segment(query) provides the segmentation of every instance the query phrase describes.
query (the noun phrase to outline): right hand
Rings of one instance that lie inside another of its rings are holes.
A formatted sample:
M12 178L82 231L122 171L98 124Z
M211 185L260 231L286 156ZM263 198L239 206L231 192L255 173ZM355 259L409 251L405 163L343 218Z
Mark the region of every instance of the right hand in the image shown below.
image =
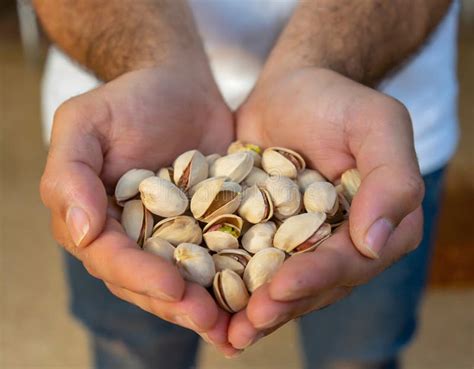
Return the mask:
M145 168L155 171L162 166L169 165L177 155L187 150L196 148L205 153L223 152L233 138L233 119L208 71L197 74L193 68L174 66L139 70L128 73L96 89L68 100L55 113L50 149L40 189L43 202L51 210L52 226L55 239L82 262L90 274L102 280L114 294L166 320L194 330L229 356L236 352L227 342L228 315L219 309L207 291L199 285L184 282L175 267L158 257L144 252L124 232L121 226L108 209L107 194L112 194L118 178L130 168Z

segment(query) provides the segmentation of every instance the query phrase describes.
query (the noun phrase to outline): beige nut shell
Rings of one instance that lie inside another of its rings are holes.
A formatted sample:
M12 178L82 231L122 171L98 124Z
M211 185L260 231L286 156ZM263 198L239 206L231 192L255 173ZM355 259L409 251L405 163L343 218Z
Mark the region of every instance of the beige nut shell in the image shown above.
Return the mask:
M205 241L208 248L216 252L227 249L235 249L239 248L238 238L240 234L243 224L243 220L239 216L232 214L224 214L216 217L205 226L203 230L203 237ZM237 237L233 236L232 234L217 230L213 231L208 230L217 224L221 224L230 227L237 233Z
M274 237L274 246L290 254L294 249L307 240L321 227L326 219L326 214L322 212L316 212L312 213L303 213L286 219L277 230Z
M267 190L258 187L255 185L243 191L242 198L238 212L241 217L250 223L255 224L267 221L273 217L273 202Z
M141 199L145 207L154 214L163 217L170 217L180 215L186 211L189 202L185 193L172 183L164 179L155 176L153 177L148 177L140 183L139 188L141 195Z
M256 253L249 262L244 272L243 278L248 290L252 293L260 286L270 281L271 279L281 266L285 259L285 253L281 250L272 247L264 249Z
M182 243L175 248L174 255L176 265L182 276L187 280L198 284L204 287L208 287L211 286L215 273L215 266L212 258L207 249L198 245L190 243Z
M191 243L200 244L202 241L202 231L197 221L193 217L182 215L164 219L157 223L153 229L152 237L159 237L169 242L173 245L176 246L182 243Z
M139 184L146 178L154 176L154 174L152 171L145 169L131 169L124 174L123 174L117 183L115 190L115 197L117 204L123 206L126 201L131 199L138 195L139 191Z
M271 147L264 150L262 157L262 167L269 175L276 176L283 176L291 178L296 178L299 172L306 168L306 164L301 155L294 151L286 148L278 147Z
M233 271L227 269L216 273L213 283L213 290L217 301L221 307L230 313L235 313L245 308L249 299L249 294L243 281L239 275Z

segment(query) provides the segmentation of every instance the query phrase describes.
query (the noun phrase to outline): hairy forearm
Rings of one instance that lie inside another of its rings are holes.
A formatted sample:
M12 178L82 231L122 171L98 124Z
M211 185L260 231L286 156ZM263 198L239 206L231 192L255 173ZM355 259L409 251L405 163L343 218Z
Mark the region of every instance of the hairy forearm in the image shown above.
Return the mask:
M192 16L185 0L34 0L34 5L41 22L50 38L71 57L94 72L101 79L110 80L130 70L171 63L179 58L185 58L192 54L205 58Z
M315 66L331 69L365 84L374 84L420 47L448 9L451 0L305 0L299 4L271 54L267 63L266 71L282 71L296 67Z

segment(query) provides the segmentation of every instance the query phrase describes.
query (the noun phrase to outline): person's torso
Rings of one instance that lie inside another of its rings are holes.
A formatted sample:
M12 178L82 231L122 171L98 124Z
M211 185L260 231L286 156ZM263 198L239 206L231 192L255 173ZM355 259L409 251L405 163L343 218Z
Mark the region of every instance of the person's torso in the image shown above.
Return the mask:
M457 113L456 46L457 20L459 4L456 0L448 13L426 43L418 53L409 58L403 66L380 84L379 90L400 100L407 106L413 120L416 148L423 174L428 173L444 165L455 150L457 139ZM253 86L268 54L276 39L288 20L297 2L296 0L189 0L210 61L215 78L226 100L232 108L236 108L245 98ZM69 97L86 91L101 83L89 73L75 64L56 48L52 48L47 61L43 88L43 117L45 128L45 137L48 138L53 114L58 105Z

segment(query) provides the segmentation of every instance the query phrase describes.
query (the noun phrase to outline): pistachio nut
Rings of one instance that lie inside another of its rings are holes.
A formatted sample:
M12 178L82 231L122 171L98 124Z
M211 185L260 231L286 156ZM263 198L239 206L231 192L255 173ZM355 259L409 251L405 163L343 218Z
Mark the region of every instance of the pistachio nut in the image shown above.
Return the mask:
M212 283L215 273L215 266L212 258L207 249L198 245L190 243L182 243L175 248L174 257L178 269L183 277L190 282L194 282L204 287L209 287Z
M202 241L202 231L197 221L193 217L183 215L179 216L166 218L157 223L153 229L152 236L161 238L169 242L173 245L176 246L182 243L189 243L200 244Z
M266 180L269 176L266 172L259 168L254 166L251 170L247 177L243 180L242 185L244 187L250 187L254 185L256 185L260 187L264 186Z
M147 239L143 245L143 250L158 256L170 262L174 262L174 251L175 249L173 245L167 241L159 237L152 237Z
M243 281L239 275L233 271L228 269L216 273L213 283L213 288L214 294L219 305L225 310L230 313L235 313L245 308L249 299L249 294Z
M173 167L164 167L160 169L159 169L156 174L157 177L164 179L170 182L174 183L173 177L174 173L174 171Z
M304 194L304 205L307 212L325 212L328 218L335 217L338 212L339 208L339 201L337 191L335 187L332 183L328 182L313 182L307 189Z
M241 217L247 221L254 224L267 221L272 218L273 214L273 204L270 196L267 190L258 187L255 185L243 191L242 198L238 212Z
M280 176L274 177L270 176L265 182L265 188L270 195L273 205L274 216L279 219L283 220L298 213L301 208L301 194L296 183L289 178Z
M131 169L122 176L117 183L115 190L115 197L117 204L123 206L126 201L135 198L139 193L139 184L146 178L154 176L154 174L152 171L144 169Z
M216 252L226 249L237 249L239 245L238 239L240 235L243 223L243 221L239 216L232 214L223 214L225 215L218 216L212 219L203 229L203 237L209 249Z
M272 247L273 243L273 238L277 228L276 227L275 223L270 221L270 222L256 224L249 228L242 238L242 247L250 253L254 254L263 249Z
M248 151L244 151L224 156L218 159L211 165L210 170L210 177L218 177L223 176L229 181L239 183L244 180L246 176L250 173L254 163L253 157Z
M304 169L304 170L297 174L297 183L301 192L304 193L309 185L310 185L315 182L325 182L326 180L318 171L311 169Z
M235 141L228 147L227 154L231 154L244 151L248 152L253 156L254 160L254 166L259 167L261 167L261 159L262 149L258 145L247 143L243 143L240 141Z
M208 164L209 167L218 159L222 156L214 152L214 154L206 155L206 160Z
M172 183L164 179L155 176L153 177L149 177L142 181L139 186L139 190L141 194L141 198L143 203L148 210L154 214L164 217L170 217L179 215L185 212L188 206L189 201L184 192Z
M150 236L153 228L153 217L149 211L145 208L140 200L131 200L126 202L121 216L121 223L128 236L135 241L138 245L142 246L144 241Z
M246 266L252 257L245 250L239 249L225 249L227 250L222 250L212 256L214 261L215 265L217 271L221 271L227 269L232 270L241 276L243 275Z
M343 193L347 200L351 203L353 198L357 192L360 186L361 182L360 172L356 168L347 170L342 174L341 178L341 182L343 189Z
M267 173L273 176L285 176L291 178L296 178L298 173L307 167L304 160L297 152L286 148L276 147L270 147L265 150L262 155L262 167Z
M232 214L238 209L241 199L241 188L239 184L234 182L226 182L224 177L217 177L209 179L204 183L198 187L191 199L191 211L194 217L199 220L207 223L217 216L225 214Z
M201 186L206 186L206 185L214 180L214 177L213 177L206 179L196 184L187 191L188 196L191 198L197 191Z
M326 214L322 212L314 212L312 213L304 213L289 218L285 220L275 233L274 240L274 246L279 249L291 254L301 252L312 251L323 241L331 235L331 226L325 222L326 218Z
M174 170L173 179L177 186L183 190L186 191L196 184L206 179L208 175L208 164L203 154L196 150L190 150L177 157L173 165Z
M344 195L344 189L341 183L340 183L335 187L338 195L340 206L342 207L345 218L346 217L348 216L350 208L350 204L346 197Z
M271 279L284 262L285 258L285 253L281 250L271 247L273 248L266 248L256 253L248 263L245 269L243 278L248 290L252 293L260 286L270 281Z

